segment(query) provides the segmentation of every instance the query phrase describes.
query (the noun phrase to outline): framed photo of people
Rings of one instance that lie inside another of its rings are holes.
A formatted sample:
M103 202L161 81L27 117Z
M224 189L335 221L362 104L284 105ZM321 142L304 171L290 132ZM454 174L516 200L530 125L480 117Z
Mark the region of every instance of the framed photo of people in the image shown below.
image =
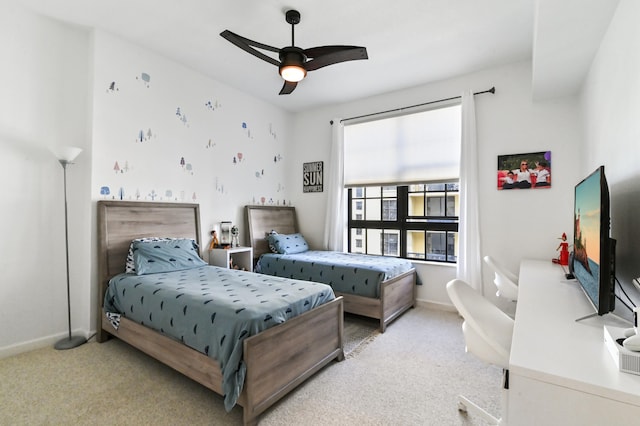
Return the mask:
M543 189L551 187L551 151L536 152L517 154L499 155L497 161L497 190Z

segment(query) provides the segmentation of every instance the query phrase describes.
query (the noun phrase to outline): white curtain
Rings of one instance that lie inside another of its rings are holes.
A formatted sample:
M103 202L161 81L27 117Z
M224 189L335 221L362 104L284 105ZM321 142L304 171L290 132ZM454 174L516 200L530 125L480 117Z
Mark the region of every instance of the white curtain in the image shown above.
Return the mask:
M344 171L344 160L343 156L344 144L344 127L340 119L334 119L332 126L332 141L330 157L328 166L325 171L327 198L324 238L324 248L327 250L340 251L344 251L345 232L345 208Z
M480 231L479 224L478 193L478 163L476 129L474 96L472 91L468 90L462 94L462 133L460 167L460 205L459 228L459 242L457 264L457 277L467 282L475 289L483 293L481 273Z

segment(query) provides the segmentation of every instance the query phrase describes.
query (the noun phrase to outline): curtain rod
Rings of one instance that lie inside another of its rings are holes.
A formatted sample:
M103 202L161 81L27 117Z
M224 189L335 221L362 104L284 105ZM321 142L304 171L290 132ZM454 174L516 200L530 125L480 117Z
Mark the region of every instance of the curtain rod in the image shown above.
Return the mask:
M359 116L342 119L341 118L340 123L347 121L378 115L383 114L394 112L398 112L407 109L414 108L428 105L436 103L459 99L462 97L460 96L453 97L437 100L427 102L419 104L389 110L367 114ZM472 94L477 95L488 93L495 94L495 86L490 89L478 92ZM333 125L333 120L329 122Z

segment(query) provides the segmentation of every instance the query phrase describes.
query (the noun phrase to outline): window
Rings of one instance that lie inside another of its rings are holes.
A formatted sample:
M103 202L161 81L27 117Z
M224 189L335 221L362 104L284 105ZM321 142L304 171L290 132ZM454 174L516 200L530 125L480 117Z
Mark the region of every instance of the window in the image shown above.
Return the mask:
M348 203L350 207L348 223L349 233L348 248L349 252L372 254L422 260L455 263L457 258L459 202L459 186L457 182L443 183L415 184L390 187L366 187L348 188ZM357 214L355 206L368 206Z
M415 112L398 114L373 121L362 121L344 126L344 182L348 192L348 250L352 252L433 261L455 263L457 259L458 241L460 144L461 138L461 107L458 101L452 101L432 109Z

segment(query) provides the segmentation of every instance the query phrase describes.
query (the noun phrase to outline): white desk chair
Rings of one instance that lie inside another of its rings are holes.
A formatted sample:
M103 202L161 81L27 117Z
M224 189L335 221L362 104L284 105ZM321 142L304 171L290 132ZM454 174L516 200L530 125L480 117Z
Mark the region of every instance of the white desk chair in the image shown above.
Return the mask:
M467 351L472 353L480 359L486 362L504 368L504 380L502 394L502 413L506 412L507 407L508 371L512 336L514 324L514 320L478 293L465 282L461 280L455 279L447 283L446 287L448 294L454 305L464 320L462 327ZM492 424L502 425L504 420L496 418L480 407L460 394L458 405L459 410L465 412L471 410Z
M485 256L483 259L485 263L491 267L494 271L495 276L494 279L494 283L498 289L496 293L497 297L503 297L513 301L517 301L518 295L518 276L507 270L493 258L490 256Z

